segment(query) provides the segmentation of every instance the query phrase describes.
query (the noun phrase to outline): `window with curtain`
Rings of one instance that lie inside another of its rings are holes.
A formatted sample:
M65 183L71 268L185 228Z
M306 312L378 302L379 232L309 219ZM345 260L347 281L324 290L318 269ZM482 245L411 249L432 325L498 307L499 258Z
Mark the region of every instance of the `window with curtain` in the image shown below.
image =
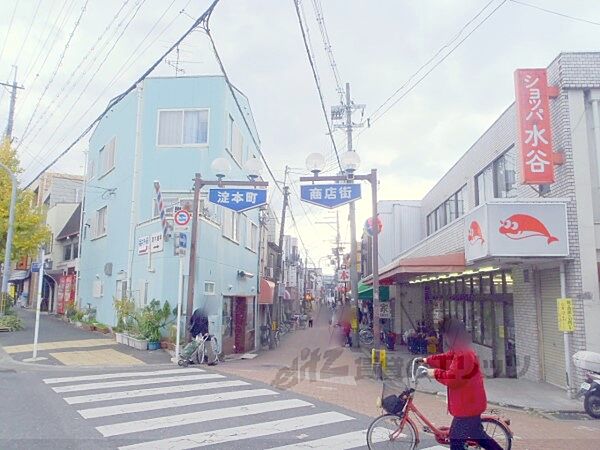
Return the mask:
M208 143L208 110L167 110L159 111L157 143L160 146L202 145Z
M96 211L95 226L93 236L98 237L104 236L107 232L106 222L107 210L106 206Z

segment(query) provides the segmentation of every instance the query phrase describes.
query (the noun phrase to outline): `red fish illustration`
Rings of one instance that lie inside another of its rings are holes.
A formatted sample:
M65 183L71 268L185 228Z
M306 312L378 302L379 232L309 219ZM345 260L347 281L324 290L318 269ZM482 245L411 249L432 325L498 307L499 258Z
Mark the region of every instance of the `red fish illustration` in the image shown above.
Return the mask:
M547 243L549 244L559 240L554 236L552 236L550 232L542 222L533 216L524 214L514 214L505 220L500 222L501 224L499 232L509 238L517 240L537 236L542 236L547 238Z
M470 225L468 235L468 239L469 243L473 245L477 242L479 241L482 246L485 241L481 229L481 228L478 222L476 221L472 221Z

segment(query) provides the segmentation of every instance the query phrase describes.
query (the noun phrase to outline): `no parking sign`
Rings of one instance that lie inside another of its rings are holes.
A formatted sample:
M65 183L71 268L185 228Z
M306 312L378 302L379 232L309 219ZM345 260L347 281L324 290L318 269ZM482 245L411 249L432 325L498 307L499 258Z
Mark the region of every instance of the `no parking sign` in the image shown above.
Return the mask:
M191 219L191 214L186 210L182 209L174 213L174 222L176 227L181 229L183 228L187 228L188 225Z

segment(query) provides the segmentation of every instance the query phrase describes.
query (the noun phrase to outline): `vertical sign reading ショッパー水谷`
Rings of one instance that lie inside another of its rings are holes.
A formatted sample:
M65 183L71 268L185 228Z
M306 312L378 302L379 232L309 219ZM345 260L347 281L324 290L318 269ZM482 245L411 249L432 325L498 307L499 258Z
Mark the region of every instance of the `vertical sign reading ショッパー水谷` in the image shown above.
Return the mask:
M521 178L523 184L548 184L554 182L554 161L552 145L549 97L549 90L546 69L517 69L515 73L516 106L518 130L518 143Z

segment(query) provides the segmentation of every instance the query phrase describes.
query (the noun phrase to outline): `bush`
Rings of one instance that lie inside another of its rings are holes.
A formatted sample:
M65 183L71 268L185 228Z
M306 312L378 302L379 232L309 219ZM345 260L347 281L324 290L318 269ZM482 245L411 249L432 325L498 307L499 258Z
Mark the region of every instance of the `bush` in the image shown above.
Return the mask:
M117 314L117 322L116 326L124 330L129 330L133 326L133 322L135 319L135 303L133 299L129 298L124 298L120 299L114 298L114 304L115 310Z
M0 327L5 327L9 329L9 331L15 331L22 330L23 328L22 320L18 316L14 315L7 315L3 316L0 316Z
M149 305L140 310L136 315L136 321L138 325L141 336L151 342L159 342L162 336L161 329L169 323L169 319L171 315L171 308L169 302L167 301L161 306L159 300L152 300Z

